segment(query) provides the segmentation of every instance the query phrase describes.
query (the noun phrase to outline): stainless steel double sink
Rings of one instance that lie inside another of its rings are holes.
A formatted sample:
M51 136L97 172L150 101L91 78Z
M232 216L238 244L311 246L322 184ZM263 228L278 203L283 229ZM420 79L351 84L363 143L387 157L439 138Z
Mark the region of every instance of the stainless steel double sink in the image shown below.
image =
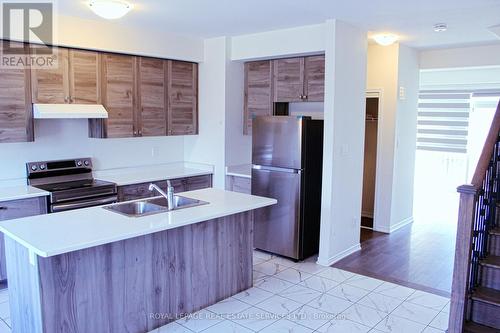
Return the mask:
M103 208L116 213L131 217L138 217L155 214L198 206L208 204L207 202L174 194L173 207L168 207L167 199L163 197L157 197L139 201L135 201L113 204L114 205L104 206Z

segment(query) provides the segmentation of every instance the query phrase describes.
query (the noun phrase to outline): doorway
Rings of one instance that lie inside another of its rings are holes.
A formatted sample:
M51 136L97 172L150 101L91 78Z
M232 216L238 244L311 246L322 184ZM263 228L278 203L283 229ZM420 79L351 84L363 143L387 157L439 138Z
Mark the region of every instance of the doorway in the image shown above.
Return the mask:
M376 192L377 153L378 141L378 128L379 110L380 96L377 94L371 94L366 97L365 130L364 161L363 182L362 207L361 220L361 237L363 242L364 229L372 230L374 225L375 198Z

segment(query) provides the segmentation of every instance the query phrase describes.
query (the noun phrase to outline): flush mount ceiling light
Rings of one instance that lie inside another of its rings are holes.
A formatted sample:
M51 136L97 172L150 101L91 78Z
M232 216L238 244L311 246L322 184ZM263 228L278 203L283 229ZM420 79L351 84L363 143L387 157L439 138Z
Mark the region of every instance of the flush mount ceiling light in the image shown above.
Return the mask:
M122 17L128 13L132 9L132 5L124 1L118 0L92 0L89 2L89 6L93 12L97 15L102 17L106 19L117 19Z
M447 29L447 24L445 23L438 23L434 25L433 28L435 32L445 32Z
M377 34L372 37L375 41L377 43L380 45L384 46L388 46L393 44L398 40L398 36L393 34Z

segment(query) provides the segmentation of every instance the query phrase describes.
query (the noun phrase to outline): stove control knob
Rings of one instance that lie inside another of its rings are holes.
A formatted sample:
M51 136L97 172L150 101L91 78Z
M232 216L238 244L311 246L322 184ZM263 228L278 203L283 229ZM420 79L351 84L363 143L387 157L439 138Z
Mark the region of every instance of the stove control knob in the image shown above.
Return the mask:
M78 167L82 166L82 161L77 161L77 166L80 166Z
M32 171L36 171L38 169L36 165L32 165L31 168Z
M39 166L40 170L45 170L46 169L46 165L44 164L42 164Z
M84 163L85 166L89 166L90 162L87 160L85 160Z

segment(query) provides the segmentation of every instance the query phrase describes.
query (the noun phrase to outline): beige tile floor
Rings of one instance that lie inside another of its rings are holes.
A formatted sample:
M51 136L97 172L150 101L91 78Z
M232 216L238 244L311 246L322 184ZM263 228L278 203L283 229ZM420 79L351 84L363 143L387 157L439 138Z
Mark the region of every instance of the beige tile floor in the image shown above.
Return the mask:
M445 332L448 323L449 309L449 299L439 296L341 270L317 265L312 258L301 263L297 263L261 252L254 251L254 287L189 316L155 330L150 333L185 333L198 332L231 333L260 332L269 333L292 332L296 333L319 332L339 332L410 333L414 332L435 333ZM10 316L7 290L0 290L0 333L10 332Z

